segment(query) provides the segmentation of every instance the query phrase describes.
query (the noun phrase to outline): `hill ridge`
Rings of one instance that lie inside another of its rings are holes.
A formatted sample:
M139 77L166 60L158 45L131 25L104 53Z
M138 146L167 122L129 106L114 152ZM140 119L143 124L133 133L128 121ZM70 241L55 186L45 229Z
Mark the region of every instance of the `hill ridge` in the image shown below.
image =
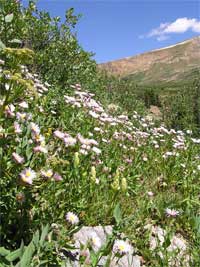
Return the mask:
M170 46L157 49L137 55L124 58L99 64L99 69L104 70L113 75L123 77L131 76L139 83L143 83L163 81L177 80L184 79L184 77L189 76L188 73L193 72L200 69L200 36L196 36L194 37Z

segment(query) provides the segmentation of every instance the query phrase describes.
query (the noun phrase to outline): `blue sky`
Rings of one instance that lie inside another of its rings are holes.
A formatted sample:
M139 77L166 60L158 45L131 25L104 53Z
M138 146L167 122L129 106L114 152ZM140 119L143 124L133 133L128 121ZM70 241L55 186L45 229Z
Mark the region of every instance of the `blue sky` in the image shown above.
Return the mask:
M38 5L39 9L49 11L52 16L59 16L63 18L65 14L65 10L71 7L75 8L75 14L81 13L82 17L79 22L76 28L78 39L84 49L95 53L94 59L99 63L131 56L155 49L171 45L189 38L200 35L200 0L128 0L130 1L122 0L38 0ZM22 0L22 3L27 4L28 0Z

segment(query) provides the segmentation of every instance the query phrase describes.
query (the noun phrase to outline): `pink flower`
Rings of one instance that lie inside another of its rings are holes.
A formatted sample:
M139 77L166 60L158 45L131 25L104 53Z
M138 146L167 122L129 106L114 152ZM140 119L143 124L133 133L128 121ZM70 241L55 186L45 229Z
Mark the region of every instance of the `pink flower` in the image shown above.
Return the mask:
M63 180L60 174L56 173L54 173L53 177L55 181L62 181Z
M39 152L47 154L46 153L48 152L46 148L43 146L37 146L33 148L33 149L35 153Z
M67 147L70 146L74 146L76 143L76 139L70 136L65 136L67 137L64 137L65 146Z
M60 139L63 139L65 136L66 135L62 132L58 130L57 130L55 131L54 132L54 136Z
M172 209L166 208L165 212L166 212L167 217L175 217L181 214L180 213L180 212L176 210Z
M97 155L101 154L101 150L98 148L94 146L92 149L92 151L96 153Z
M38 125L32 122L30 123L31 131L35 134L40 134L40 129Z
M129 243L122 240L115 240L115 242L113 246L113 251L115 254L124 255L130 253L132 248L130 244Z
M44 136L43 136L40 134L38 134L34 132L32 132L32 136L33 140L37 143L44 143L45 139Z
M15 115L14 110L15 112L15 106L12 104L9 105L5 107L5 111L4 111L6 116L9 117L14 117Z
M16 163L21 164L24 162L24 158L22 157L18 154L14 152L13 151L12 156L13 158Z
M28 103L24 101L18 104L19 106L20 107L26 109L28 108Z
M36 176L35 170L34 172L31 168L26 168L28 169L24 169L20 174L20 177L22 181L23 182L31 185L33 181L33 180Z
M22 132L22 130L19 124L20 123L14 122L14 130L16 134L18 134Z
M45 178L51 178L53 175L53 171L50 169L46 171L45 170L41 170L41 175Z
M16 115L17 119L21 121L25 121L27 118L27 113L23 113L17 112Z

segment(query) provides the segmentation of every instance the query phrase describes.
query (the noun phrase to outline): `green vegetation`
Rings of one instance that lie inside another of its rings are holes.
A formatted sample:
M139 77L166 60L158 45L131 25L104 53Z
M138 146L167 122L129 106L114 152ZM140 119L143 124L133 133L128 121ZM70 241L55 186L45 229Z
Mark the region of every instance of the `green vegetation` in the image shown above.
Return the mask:
M181 130L188 129L192 130L194 134L199 135L200 127L199 115L200 107L200 81L197 75L193 80L189 81L165 83L158 85L142 86L138 86L136 94L139 100L143 100L147 108L148 108L152 105L158 106L162 113L162 119L165 123L167 127L176 129L177 130Z
M199 178L200 170L200 139L193 138L190 125L199 125L199 117L193 118L199 108L199 84L196 84L188 99L183 92L181 98L172 96L170 103L173 99L179 109L186 112L166 119L170 123L177 121L184 131L169 130L165 125L148 117L145 105L162 103L163 99L148 88L144 91L131 81L121 80L97 73L96 64L91 58L91 54L84 51L79 45L73 31L78 19L73 13L72 9L66 12L66 21L62 24L58 18L51 18L48 13L38 11L33 1L29 2L29 7L24 10L16 0L1 0L0 5L0 171L1 196L0 201L1 220L0 229L0 266L68 266L70 252L75 250L73 236L83 225L113 225L113 232L103 245L94 235L82 250L79 260L81 265L96 267L103 256L107 256L107 262L105 266L109 266L111 257L119 260L123 255L132 253L130 247L134 247L134 254L141 256L141 266L199 266L200 226ZM84 253L87 248L90 254L89 260ZM193 110L189 113L188 106L192 103ZM156 228L164 234L158 236ZM180 239L177 245L177 235Z

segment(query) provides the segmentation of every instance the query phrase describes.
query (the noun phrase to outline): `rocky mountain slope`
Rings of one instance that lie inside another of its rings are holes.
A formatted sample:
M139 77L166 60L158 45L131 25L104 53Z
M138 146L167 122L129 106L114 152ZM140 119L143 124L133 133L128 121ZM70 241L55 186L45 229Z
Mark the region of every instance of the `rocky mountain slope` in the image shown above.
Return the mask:
M106 71L111 74L122 77L128 77L133 79L139 83L143 84L161 82L165 82L181 80L188 80L197 75L200 70L200 36L198 36L193 38L177 44L148 52L139 55L105 63L99 65L99 68Z

